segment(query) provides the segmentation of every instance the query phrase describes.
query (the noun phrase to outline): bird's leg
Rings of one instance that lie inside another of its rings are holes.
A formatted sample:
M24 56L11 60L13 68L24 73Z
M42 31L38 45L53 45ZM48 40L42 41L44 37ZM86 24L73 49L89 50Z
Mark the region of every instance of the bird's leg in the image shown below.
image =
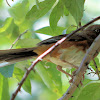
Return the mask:
M71 77L72 79L72 75L63 70L61 66L57 65L57 70L60 71L65 74Z
M68 64L72 67L76 69L76 70L72 72L72 75L63 70L61 66L58 65L57 67L57 71L58 70L71 77L72 79L68 81L71 83L73 82L73 76L75 76L76 71L79 67L75 65L74 65L71 63L67 61L63 60L62 61ZM82 84L82 82L80 81L81 86ZM83 74L83 78L84 80L84 76Z
M63 70L61 66L59 64L57 67L58 72L59 71L60 71L65 74L71 77L72 79L68 82L72 83L74 74L72 74L72 75ZM76 66L72 64L71 63L64 60L62 60L63 62L68 64L72 67L76 69L78 69L78 66ZM76 72L75 70L73 73Z
M72 83L73 82L73 75L70 74L63 70L61 66L58 65L57 68L57 70L71 77L72 79L68 81L70 82L68 83Z
M63 70L61 66L60 65L56 65L58 66L56 67L58 71L59 71L71 77L72 79L68 81L71 83L73 82L73 76L75 75L76 71L76 70L72 72L72 75ZM73 67L77 69L78 69L78 67L68 62L67 63L69 64ZM82 84L82 82L80 81L81 86ZM84 76L83 74L83 78L84 80Z
M62 62L65 62L71 66L71 67L76 68L76 70L72 72L72 80L74 75L75 77L75 74L77 70L79 67L75 65L74 65L71 63L67 61L62 60L64 61ZM84 80L84 76L83 74L83 78Z

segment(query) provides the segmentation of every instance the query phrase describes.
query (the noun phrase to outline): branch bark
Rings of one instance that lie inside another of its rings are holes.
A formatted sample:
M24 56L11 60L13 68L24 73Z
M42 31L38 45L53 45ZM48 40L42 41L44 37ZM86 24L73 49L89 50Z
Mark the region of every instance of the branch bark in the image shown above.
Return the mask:
M8 0L6 0L7 5L10 7L12 6L8 3Z

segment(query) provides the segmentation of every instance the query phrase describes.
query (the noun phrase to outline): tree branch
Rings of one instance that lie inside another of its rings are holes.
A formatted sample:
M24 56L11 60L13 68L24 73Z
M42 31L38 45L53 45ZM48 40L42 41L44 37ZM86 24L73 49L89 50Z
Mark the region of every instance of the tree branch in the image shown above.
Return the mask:
M8 0L6 0L6 4L7 3L9 7L11 7L9 3L8 4Z
M62 38L62 39L58 41L52 46L42 54L34 61L33 61L32 65L28 68L21 81L19 84L19 85L16 90L12 95L11 100L14 100L21 88L21 87L29 74L32 69L33 71L33 69L38 62L42 60L45 56L53 50L53 49L64 41L75 33L81 30L82 29L83 29L92 23L99 19L100 19L100 16L96 18L91 21L83 26L79 28L70 34L66 35L68 36ZM60 99L58 100L62 100L64 99ZM78 85L80 83L79 81ZM75 85L76 87L76 84ZM66 100L67 100L67 99L66 98Z
M28 30L25 31L19 35L15 41L14 41L9 49L13 49L12 48L14 45L21 37L23 35L26 33L27 33Z

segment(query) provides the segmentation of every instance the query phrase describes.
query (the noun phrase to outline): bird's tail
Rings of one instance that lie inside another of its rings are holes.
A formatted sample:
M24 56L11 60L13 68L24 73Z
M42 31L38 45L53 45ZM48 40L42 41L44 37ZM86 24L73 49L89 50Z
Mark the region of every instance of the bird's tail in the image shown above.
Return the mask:
M16 49L2 50L0 50L0 67L1 67L15 63L20 61L30 59L38 56L38 54L33 51L37 48L32 47L34 48L28 48Z

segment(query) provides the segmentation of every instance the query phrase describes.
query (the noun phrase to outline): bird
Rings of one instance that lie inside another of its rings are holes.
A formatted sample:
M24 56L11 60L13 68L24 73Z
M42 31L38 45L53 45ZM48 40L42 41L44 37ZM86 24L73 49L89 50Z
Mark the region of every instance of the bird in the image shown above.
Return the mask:
M100 34L100 26L99 24L97 25L91 25L88 27L78 32L77 32L63 42L55 48L48 54L43 58L46 61L51 62L57 65L57 69L62 72L71 77L73 76L71 75L62 69L63 68L69 68L69 69L74 67L77 70L86 52L93 42L96 37ZM27 48L13 49L4 50L0 50L0 67L4 67L5 65L9 65L20 61L30 59L35 58L42 54L43 53L49 48L53 45L59 40L68 35L66 34L62 34L64 35L55 36L48 39L42 41L38 43L36 47Z

